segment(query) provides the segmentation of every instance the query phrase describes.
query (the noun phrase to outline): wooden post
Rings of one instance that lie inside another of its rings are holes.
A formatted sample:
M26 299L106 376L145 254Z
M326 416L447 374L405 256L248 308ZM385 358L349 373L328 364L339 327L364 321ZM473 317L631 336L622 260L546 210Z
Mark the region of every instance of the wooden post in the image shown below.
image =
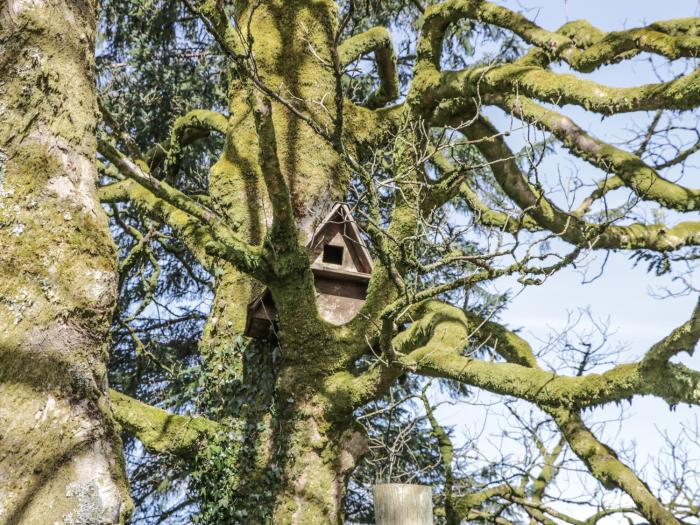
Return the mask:
M431 487L423 485L407 484L379 484L374 486L374 504L376 525L433 525L432 506L432 494Z

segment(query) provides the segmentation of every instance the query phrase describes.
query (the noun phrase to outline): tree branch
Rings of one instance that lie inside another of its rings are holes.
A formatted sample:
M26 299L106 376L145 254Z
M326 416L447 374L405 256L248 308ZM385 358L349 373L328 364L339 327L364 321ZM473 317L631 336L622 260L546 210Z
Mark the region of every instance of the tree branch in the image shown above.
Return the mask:
M438 82L431 87L430 98L448 99L461 97L470 98L485 94L512 93L517 92L524 96L559 105L573 104L594 112L608 115L620 113L663 109L684 111L696 108L700 102L700 69L672 81L625 88L614 88L569 74L556 73L540 67L529 65L506 64L498 66L489 66L456 72L448 71L442 73Z
M376 109L395 99L399 96L399 82L396 57L390 32L384 27L375 27L363 33L353 36L342 42L338 49L341 65L344 67L367 53L374 52L380 83L379 88L370 95L365 105L371 109Z
M428 7L424 15L425 37L434 41L441 40L448 25L462 19L468 18L510 30L528 43L542 50L553 59L561 59L580 72L590 72L602 65L613 63L641 52L657 54L672 60L697 57L700 53L700 38L690 30L698 25L697 19L680 19L657 23L647 27L637 28L606 34L586 22L577 21L569 23L557 32L547 31L517 12L486 1L451 0Z
M424 202L425 214L443 205L456 196L461 197L470 209L476 222L482 226L496 228L514 235L523 230L532 231L540 231L541 227L530 217L526 214L515 216L488 207L471 188L467 178L467 170L451 164L447 158L438 151L431 159L433 163L442 173L442 177L430 186L428 194Z
M597 167L614 173L642 199L655 201L666 207L680 211L690 211L700 209L700 190L687 188L669 181L658 175L654 169L644 163L640 158L633 154L614 147L589 135L570 119L523 96L499 96L487 97L504 109L524 121L531 123L552 133L575 155Z
M672 405L682 402L700 405L700 373L679 364L666 363L663 367L647 367L644 361L619 365L601 374L593 373L576 377L560 375L527 365L484 361L462 355L470 346L475 333L493 328L493 324L485 323L470 328L468 318L461 309L437 301L425 301L412 310L413 321L410 328L394 337L395 361L406 369L422 375L456 380L497 394L516 397L544 407L575 409L597 406L630 398L636 395L652 395L663 399ZM518 362L535 363L532 355L524 341L501 327L491 333L501 345L493 347L505 356L515 356ZM690 322L693 327L692 333L685 333L682 327L658 344L672 344L674 354L682 350L691 352L700 336L694 317ZM684 337L676 336L680 331Z
M570 410L547 406L540 402L536 404L551 414L574 452L587 466L592 475L609 488L616 487L622 489L632 498L640 512L652 523L658 525L679 525L678 521L651 492L647 486L635 475L633 471L618 459L614 451L601 443L597 439L587 428L577 413ZM700 323L698 319L698 307L689 321L649 351L655 357L674 355L668 349L674 349L694 347L700 337ZM482 328L495 330L494 334L500 340L504 340L509 347L504 355L514 357L521 361L533 355L528 344L494 323L482 323ZM433 329L438 335L441 342L445 340L444 327L437 326ZM538 370L536 362L532 358L529 367L532 372ZM437 347L433 344L432 352L440 352ZM592 378L594 374L580 378L585 380ZM453 319L459 316L455 312ZM455 326L453 320L450 325Z
M242 271L265 282L269 273L262 267L262 261L259 255L259 249L237 239L233 233L214 212L203 207L178 190L144 172L139 166L134 163L108 142L98 139L98 151L108 159L125 176L131 179L160 199L191 218L187 223L192 224L194 220L204 224L209 228L212 240L203 247L208 254L226 259ZM171 219L176 217L170 212Z
M180 239L201 264L211 272L213 260L207 252L205 247L214 241L210 229L195 218L156 196L148 190L134 181L126 179L118 182L103 186L98 189L98 195L102 203L129 202L136 208L141 210L154 219L162 222L175 231Z
M700 337L700 299L699 299L692 314L690 319L685 323L672 331L669 335L651 347L651 348L645 355L641 362L641 366L651 369L655 369L666 366L671 358L684 351L692 355L695 347Z
M564 410L549 410L573 451L588 467L589 472L607 488L619 488L628 494L635 503L642 515L654 525L680 525L680 521L652 494L649 488L629 467L619 460L615 451L600 442L585 425L578 414Z
M256 92L252 92L253 113L258 139L260 167L273 210L272 241L281 249L297 248L297 232L291 200L291 194L280 168L277 152L277 146L274 125L272 119L272 109L269 99Z
M457 525L461 522L455 509L453 463L454 447L448 433L439 423L437 419L426 395L426 391L429 385L429 382L423 389L420 397L434 436L437 442L440 460L445 473L444 492L446 525Z
M148 405L114 390L110 390L109 394L116 419L126 431L140 440L148 451L155 453L168 453L183 457L191 457L197 447L203 440L217 432L218 424L203 417L195 417L175 415L161 409Z
M168 140L153 147L146 153L146 160L151 171L173 156L179 156L182 148L198 140L209 136L212 131L225 135L228 128L228 120L226 116L214 111L197 109L191 111L175 120Z
M621 226L603 223L594 224L583 221L577 215L563 211L550 201L542 191L536 189L529 183L517 164L514 154L494 127L484 117L480 118L464 131L489 163L495 179L510 199L531 217L544 229L551 231L570 243L594 249L647 249L657 251L667 251L677 249L684 246L700 244L700 222L682 222L672 228L658 223L649 225L638 223Z

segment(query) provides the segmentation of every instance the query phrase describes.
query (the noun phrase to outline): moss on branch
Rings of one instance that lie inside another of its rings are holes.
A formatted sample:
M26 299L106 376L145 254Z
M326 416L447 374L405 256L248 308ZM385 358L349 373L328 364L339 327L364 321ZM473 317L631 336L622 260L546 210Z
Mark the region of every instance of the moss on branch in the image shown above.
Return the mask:
M639 394L653 394L674 403L683 392L692 392L684 401L700 404L700 374L679 365L669 365L667 360L681 350L692 351L700 336L697 308L690 320L654 346L647 355L653 362L652 366L644 362L618 366L603 374L593 374L577 377L563 377L542 370L538 365L527 342L495 323L472 317L468 321L462 310L433 301L419 307L414 314L420 317L405 334L397 336L399 347L408 352L399 361L407 367L420 373L459 380L504 395L513 395L535 403L552 415L571 448L587 466L592 475L609 488L620 488L630 496L641 513L654 525L678 525L678 521L651 492L645 483L617 457L614 451L600 442L584 424L577 412L580 408ZM476 330L496 339L490 345L511 362L503 364L481 361L461 356L465 338L470 337L468 327L474 320L480 324ZM455 503L462 516L468 514L475 506L499 495L504 496L510 492L510 487L502 486L462 498ZM411 351L413 344L423 345ZM521 361L525 366L510 364Z
M103 155L124 175L152 194L157 199L168 204L173 208L177 209L181 213L174 213L171 209L160 213L183 226L188 227L197 222L206 226L210 233L211 241L206 243L203 248L208 254L224 258L244 272L259 279L264 282L267 278L268 274L263 267L258 248L239 240L231 229L212 211L204 207L175 188L143 171L140 167L124 155L112 145L105 141L98 141L98 150ZM152 210L158 205L158 201L151 201Z
M634 502L640 512L652 525L680 525L680 521L654 496L648 486L629 467L619 460L614 450L600 442L586 426L578 414L564 410L550 410L549 412L554 418L560 430L576 455L584 462L593 476L600 481L607 489L618 488L627 493Z
M372 109L378 108L395 99L399 96L399 85L397 61L390 32L385 27L375 27L363 33L350 37L338 47L339 58L343 68L367 53L374 52L377 65L377 70L380 82L379 88L371 94L366 102L366 106Z
M657 54L671 60L697 57L700 52L700 40L697 33L698 19L689 18L659 22L650 26L609 33L604 33L585 21L572 21L555 33L542 28L521 14L504 7L485 1L453 0L439 3L427 9L424 16L424 29L422 38L431 41L431 47L437 56L432 58L433 63L439 64L440 43L448 26L462 19L472 19L509 30L530 44L542 50L552 58L562 60L578 71L589 72L603 65L613 63L641 52Z
M611 87L570 74L553 72L535 65L505 64L499 66L468 69L463 71L446 71L440 74L439 82L431 87L431 92L426 95L429 99L446 99L460 97L468 98L489 93L517 93L545 102L559 105L574 104L591 111L607 115L629 112L663 109L684 111L694 109L700 102L700 69L672 81L623 88Z
M529 343L524 339L515 333L507 329L502 325L469 312L465 312L466 317L474 337L485 337L484 343L491 347L508 362L518 364L532 368L538 368L539 366Z
M156 453L168 453L179 456L188 457L192 455L203 440L214 435L218 429L218 424L203 417L193 417L172 414L164 410L148 405L114 390L110 390L110 396L115 418L126 431L140 440L148 451Z
M532 231L542 230L536 221L524 213L518 216L510 215L504 212L489 208L472 189L466 177L467 169L462 169L458 166L453 166L446 157L437 151L432 159L434 164L442 173L442 177L431 186L428 195L423 203L424 215L429 215L433 210L437 209L456 196L460 197L467 205L471 211L475 222L483 226L496 228L514 235L523 230Z
M658 175L654 169L647 165L636 155L610 145L588 134L571 119L549 108L544 107L523 96L498 96L493 99L503 109L526 121L551 132L575 155L603 170L615 173L624 184L634 191L636 195L645 200L652 200L668 208L680 211L692 211L700 209L700 190L687 188L669 181Z
M393 338L398 362L406 369L423 375L453 379L497 394L521 398L543 407L575 409L595 406L630 398L636 395L652 395L663 399L672 405L682 402L700 405L700 373L679 364L664 363L652 368L644 365L644 361L619 365L601 374L594 373L576 377L559 375L533 366L536 362L526 342L493 323L481 321L478 326L471 326L468 318L462 310L438 301L428 301L417 306L412 313L415 319L411 327ZM486 361L465 356L464 352L473 342L474 335L487 329L502 345L494 347L513 362L502 363ZM699 333L695 327L692 336L678 337L678 331L662 341L660 345L673 345L676 354L681 349L691 352ZM679 331L685 334L685 324Z
M186 0L185 5L196 15L200 17L210 33L216 40L226 55L239 60L244 53L243 44L235 29L230 23L229 18L224 9L224 4L217 0Z
M516 233L522 229L549 230L576 246L603 249L648 249L656 251L668 251L700 243L700 223L689 221L671 227L661 224L642 224L614 225L614 216L606 223L588 223L581 218L593 201L623 184L642 198L682 212L700 209L700 191L667 181L637 156L591 137L567 118L534 102L534 98L558 105L570 103L605 114L652 109L694 109L700 102L700 69L670 82L627 88L613 88L570 75L554 73L545 68L555 59L567 60L575 69L585 70L625 58L642 51L658 53L671 58L697 55L700 51L695 20L680 20L632 30L606 34L582 21L568 23L555 33L544 30L520 14L490 3L456 0L441 3L427 8L417 49L417 59L409 102L426 113L436 109L434 115L441 124L445 113L472 113L475 109L467 101L474 99L493 104L551 132L574 154L615 176L591 196L573 214L561 210L539 189L531 186L520 171L514 156L499 133L482 118L466 128L465 133L486 158L500 186L523 211L524 220L487 208L467 184L457 189L482 224ZM476 20L511 30L537 48L528 58L509 64L451 72L440 72L440 57L444 35L450 24L464 18ZM451 198L456 192L454 186L444 190L438 187L434 198ZM457 118L451 125L465 127Z
M536 403L553 416L563 435L573 450L587 466L590 472L608 488L619 488L625 491L633 500L642 514L652 523L661 525L678 524L678 522L631 469L618 459L614 451L600 442L586 427L576 412L577 408L569 409L554 407L541 401ZM478 323L477 334L494 340L486 342L510 362L523 362L523 368L534 374L543 372L536 361L529 344L518 336L498 324L472 316L468 321ZM649 354L661 354L666 361L673 354L667 350L693 347L698 339L696 312L690 320L652 348ZM463 516L469 514L473 508L494 497L511 495L512 487L503 485L461 498L457 501L457 508ZM568 378L575 381L581 379L585 382L603 384L608 382L617 384L610 373L606 381L600 382L595 374L578 378ZM639 365L623 365L610 371L623 374L639 374ZM541 484L551 478L551 466L548 470L544 469L537 481ZM540 388L545 389L560 380L552 374L549 384L543 383ZM450 306L431 306L430 311L438 312ZM550 462L558 455L561 448L560 444L551 457ZM511 381L518 382L523 379L513 377ZM465 368L470 360L463 358ZM453 312L452 316L459 317L459 312ZM641 383L647 382L649 378L642 378ZM585 394L583 399L591 400ZM666 364L657 361L656 365ZM438 324L433 330L440 329Z
M142 211L155 220L161 221L175 231L180 239L203 266L211 271L213 267L213 262L211 258L206 252L205 248L207 244L214 241L208 228L199 221L176 207L159 198L145 188L133 181L127 179L100 187L97 193L102 203L130 202L136 208Z
M274 125L272 119L272 108L269 99L253 91L251 96L253 100L253 112L258 140L259 163L270 201L272 205L273 219L271 238L275 251L286 251L298 248L298 239L291 199L290 191L282 173L277 152L277 144Z
M580 246L595 249L647 249L657 251L670 251L681 247L700 243L700 222L683 222L671 227L660 224L648 224L635 223L627 225L593 224L580 219L577 215L563 211L548 199L544 193L531 185L518 166L514 154L495 128L482 116L463 132L474 142L475 146L489 163L495 179L510 199L523 210L543 228L556 234L568 242Z
M191 111L175 120L168 140L151 148L146 155L146 160L151 171L167 161L172 162L174 157L179 157L183 148L198 140L209 136L213 131L225 136L228 126L228 119L223 115L214 111L198 109Z

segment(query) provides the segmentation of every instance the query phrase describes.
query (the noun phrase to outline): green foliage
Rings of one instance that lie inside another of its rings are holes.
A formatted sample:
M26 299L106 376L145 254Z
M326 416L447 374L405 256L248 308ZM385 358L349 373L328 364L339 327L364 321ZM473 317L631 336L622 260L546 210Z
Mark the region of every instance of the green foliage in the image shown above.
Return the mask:
M283 474L274 459L265 460L261 454L271 428L277 425L276 416L278 403L275 382L280 351L270 344L246 341L239 337L233 344L206 351L216 353L216 359L208 359L186 371L188 387L182 390L186 397L196 400L197 410L220 422L222 427L218 434L203 446L194 459L190 472L192 489L198 496L198 512L193 522L211 525L258 523L270 523L275 493Z

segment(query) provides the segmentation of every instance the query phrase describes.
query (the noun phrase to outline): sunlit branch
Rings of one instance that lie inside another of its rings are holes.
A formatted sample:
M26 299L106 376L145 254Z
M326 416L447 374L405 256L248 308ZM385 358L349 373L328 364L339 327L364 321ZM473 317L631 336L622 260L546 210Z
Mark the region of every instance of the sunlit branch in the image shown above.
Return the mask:
M454 493L453 454L454 456L454 447L448 433L440 424L426 395L426 391L429 383L422 390L420 398L423 404L424 409L432 430L432 434L437 442L440 459L445 474L444 491L444 504L446 521L447 525L459 525L460 520L455 510Z
M444 175L430 187L428 196L423 205L432 210L440 206L458 196L462 198L472 212L475 222L483 226L496 228L514 235L523 230L532 231L538 231L542 228L531 218L525 214L514 216L501 211L492 209L482 201L467 181L467 175L468 167L454 166L443 155L438 153L431 160Z
M224 8L223 4L215 0L184 0L190 11L201 19L209 32L217 42L223 52L236 66L241 74L245 74L257 89L267 96L284 106L296 116L307 124L319 135L331 143L334 143L333 136L308 113L295 105L265 83L258 74L257 67L248 41L240 30L240 27L234 28L230 22Z
M621 178L617 176L608 177L600 181L597 185L596 189L587 197L580 204L572 213L574 215L578 217L583 217L594 203L605 196L609 192L619 188L624 187L624 183Z
M137 209L141 210L154 219L162 222L175 231L178 237L203 266L211 272L213 260L206 252L205 246L214 241L209 228L197 219L176 207L159 198L147 189L130 179L120 181L98 188L98 195L102 203L130 203Z
M237 239L231 230L211 211L201 206L178 190L144 172L141 168L125 156L107 141L98 140L98 151L120 170L122 174L137 183L156 197L190 217L195 221L205 224L210 230L212 240L203 247L209 254L224 258L245 272L264 281L265 273L262 269L258 253L258 249Z
M342 42L338 49L339 57L343 67L369 53L374 52L377 65L377 71L380 83L379 88L370 95L366 103L367 107L374 109L382 106L395 99L399 96L399 83L396 59L391 35L385 27L375 27L363 33L353 36Z
M662 367L646 367L644 361L620 365L600 374L593 373L576 377L560 375L537 368L513 363L490 362L465 356L464 351L469 348L475 334L491 325L471 326L463 310L437 301L428 301L411 310L411 316L415 319L410 328L394 337L394 345L398 362L407 369L426 376L450 378L498 394L516 397L544 407L575 409L596 406L629 398L638 395L652 395L663 399L672 405L680 403L700 404L700 373L679 364L667 363ZM688 337L672 337L659 343L663 346L669 344L676 350L691 352L700 333L695 331ZM519 362L534 362L527 354L525 345L511 339L502 348L519 356ZM492 333L502 339L503 331Z
M148 451L156 453L167 453L183 457L191 457L203 440L214 435L218 429L218 424L201 416L193 417L172 414L164 410L148 405L114 390L110 390L110 397L116 421L130 434L138 438Z
M541 49L553 58L566 61L572 68L582 72L589 72L602 65L616 62L640 52L646 52L660 55L672 60L696 57L700 54L700 38L689 31L698 25L697 19L680 19L657 23L647 27L609 33L604 33L585 22L571 22L557 32L547 31L519 13L489 2L473 2L466 0L453 0L439 3L427 9L424 18L423 38L432 41L433 47L439 53L437 40L441 40L448 25L462 19L471 19L510 30L528 43ZM432 60L437 64L440 55Z
M228 120L226 116L214 111L200 109L191 111L175 120L168 140L153 147L146 153L146 161L151 171L165 162L174 163L181 154L182 148L193 143L197 140L208 137L212 131L225 136L228 126Z
M537 67L514 64L505 64L456 72L448 71L442 73L438 84L431 86L429 97L446 99L460 97L471 98L483 94L516 93L545 102L559 105L574 104L591 111L607 115L627 112L646 111L661 109L678 110L692 110L700 104L700 69L672 81L627 88L614 88L569 74L556 73Z
M575 155L606 171L613 172L642 199L653 200L669 208L681 211L690 211L700 209L700 190L687 188L669 181L658 175L654 169L647 165L637 156L601 141L588 134L569 118L549 108L544 107L523 96L513 96L493 97L493 101L517 117L544 129L555 135Z
M675 524L679 523L629 467L620 461L612 449L604 445L588 430L575 411L550 405L542 399L536 403L551 414L574 452L584 461L593 475L607 487L616 487L625 491L634 501L641 513L654 524ZM423 332L431 330L422 337L429 338L423 347L408 354L412 359L412 368L420 373L427 362L442 363L438 368L460 361L458 375L449 377L455 379L461 375L478 360L460 357L461 348L465 347L463 338L468 336L466 329L466 319L461 319L460 311L449 306L426 306L427 317L432 326L417 328ZM690 321L692 336L678 336L683 326L650 350L653 355L660 354L667 359L670 352L659 351L658 347L680 347L688 350L688 346L694 347L700 335L695 313ZM533 360L533 366L521 367L528 372L518 379L512 374L509 381L521 383L530 374L536 375L542 371ZM529 345L516 339L516 356L520 359L532 355ZM551 378L543 382L538 389L538 396L563 377L552 374ZM598 377L605 378L611 383L616 380L612 378L621 372L626 365L622 365ZM491 383L498 382L495 378L496 368L481 371L477 376L488 376ZM596 373L586 376L568 379L597 382ZM502 341L507 333L506 329L500 329L493 334ZM630 365L637 368L634 375L644 376L641 364ZM482 323L480 329L494 328L495 323ZM664 374L662 381L669 381L671 376ZM651 377L641 377L642 382L650 381ZM504 340L512 347L512 338ZM634 380L631 374L624 381ZM640 392L638 384L635 391Z
M691 146L686 149L681 151L673 158L655 165L653 169L659 170L668 168L674 166L683 162L687 159L693 154L700 151L700 141L698 141L692 146Z
M258 139L260 169L267 188L269 198L272 205L273 217L272 234L274 243L281 249L283 244L288 248L297 246L297 233L291 201L291 195L281 170L278 157L274 125L272 119L272 108L269 100L256 92L252 94L253 102L253 112Z
M575 215L562 210L549 200L542 191L535 188L530 184L515 160L513 152L492 126L485 118L481 118L464 131L471 139L487 139L475 141L475 145L488 161L495 178L508 197L539 224L542 228L553 232L572 244L593 249L626 249L643 248L658 251L666 251L700 243L700 222L683 222L671 228L658 223L649 225L637 223L627 225L595 224L585 222Z
M209 32L215 39L223 51L232 58L235 62L240 61L241 57L244 53L240 38L231 24L224 10L222 3L216 0L184 0L185 4L192 13L200 18Z
M609 447L600 442L586 426L577 413L564 410L549 410L573 451L586 465L589 471L607 488L619 488L628 494L635 503L640 512L654 525L680 525L680 521L652 494L649 488L629 467L619 460L617 454Z
M579 250L574 250L556 263L548 266L529 266L527 258L520 262L501 268L489 268L422 290L412 294L407 294L401 297L385 308L381 315L382 318L391 318L399 314L401 310L412 304L418 303L458 288L473 286L480 282L494 279L501 276L519 274L525 279L531 276L541 275L546 276L553 273L575 261L579 254Z

